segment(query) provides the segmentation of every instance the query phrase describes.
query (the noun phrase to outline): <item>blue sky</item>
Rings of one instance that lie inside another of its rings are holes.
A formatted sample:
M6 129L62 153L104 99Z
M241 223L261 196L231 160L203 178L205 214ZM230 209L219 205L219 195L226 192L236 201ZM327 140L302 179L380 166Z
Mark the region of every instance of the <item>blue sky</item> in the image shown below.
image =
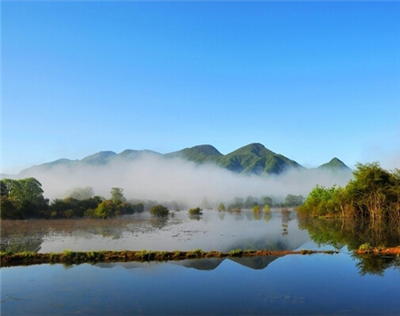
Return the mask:
M15 173L26 167L62 158L79 159L101 150L149 149L164 153L201 144L212 144L224 154L250 143L259 142L271 150L284 155L307 167L316 167L336 156L352 167L358 162L380 161L384 168L400 168L400 2L159 2L26 1L21 2L1 1L2 100L1 117L2 173Z

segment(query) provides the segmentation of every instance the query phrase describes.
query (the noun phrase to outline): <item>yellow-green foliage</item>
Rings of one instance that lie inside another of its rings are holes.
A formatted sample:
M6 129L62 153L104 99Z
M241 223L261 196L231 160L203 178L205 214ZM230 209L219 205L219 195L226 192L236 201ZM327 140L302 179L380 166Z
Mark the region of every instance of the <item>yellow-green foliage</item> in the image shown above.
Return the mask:
M169 212L169 209L166 207L162 205L155 205L157 206L153 206L150 210L150 214L157 217L163 217L168 216Z
M201 215L202 213L202 209L200 207L196 207L196 208L189 209L189 214L192 215Z
M394 220L398 219L398 211L400 208L400 170L396 169L391 172L385 170L380 167L379 163L375 162L370 164L357 164L357 169L353 172L354 178L343 188L334 186L330 188L326 188L317 185L309 194L304 204L298 208L299 215L324 216L340 216L344 217L357 216L363 216L375 219L390 218Z

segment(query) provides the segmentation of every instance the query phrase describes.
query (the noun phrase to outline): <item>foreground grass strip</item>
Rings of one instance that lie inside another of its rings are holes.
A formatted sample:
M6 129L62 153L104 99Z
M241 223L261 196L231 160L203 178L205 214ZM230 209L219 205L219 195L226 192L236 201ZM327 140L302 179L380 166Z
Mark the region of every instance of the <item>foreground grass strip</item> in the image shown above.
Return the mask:
M1 252L1 267L24 265L56 263L73 264L107 262L130 262L137 261L141 262L152 261L164 261L209 258L241 257L264 256L282 256L292 254L314 254L318 253L331 254L338 253L338 251L313 251L315 250L285 251L251 250L243 251L239 249L227 253L215 251L206 252L200 249L196 249L189 251L152 251L148 250L132 251L100 251L76 252L68 249L60 253L45 253L23 252L19 253Z
M360 247L355 253L363 255L364 254L386 255L393 255L400 256L400 246L394 247L372 247L368 245L370 244L364 244L360 246Z

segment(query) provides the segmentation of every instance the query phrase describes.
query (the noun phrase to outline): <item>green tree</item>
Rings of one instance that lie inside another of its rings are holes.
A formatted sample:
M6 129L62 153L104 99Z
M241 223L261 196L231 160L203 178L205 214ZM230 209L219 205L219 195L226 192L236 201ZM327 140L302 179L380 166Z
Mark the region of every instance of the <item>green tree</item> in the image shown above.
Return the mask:
M202 213L202 209L200 207L196 207L196 208L189 209L188 213L191 215L201 215Z
M166 207L162 205L155 205L157 206L153 206L150 210L150 214L157 217L163 217L168 216L169 212L169 209Z
M221 202L218 206L218 211L225 211L226 209L224 204L222 203Z
M100 218L103 219L115 216L116 206L111 200L104 200L106 201L102 201L94 211L94 215L96 218Z
M123 188L113 187L110 192L111 196L111 201L116 204L120 204L121 203L126 202L126 199L123 194Z
M304 199L305 198L301 195L295 196L297 195L288 194L285 199L285 201L284 206L289 207L298 206L302 204Z
M245 201L244 204L244 208L249 209L253 207L255 204L256 206L256 203L253 197L252 196L248 196Z
M396 189L394 189L399 183L396 179L396 172L391 173L381 168L378 162L363 164L357 163L357 168L353 173L354 179L349 182L346 188L351 198L351 203L358 213L363 216L367 215L374 219L381 219L394 210L389 209L392 202L398 200L399 196L396 196Z
M44 198L40 182L34 178L20 179L22 180L4 179L1 180L1 199L5 201L2 204L2 219L11 215L11 218L18 217L26 218L39 217L43 217L47 215L46 212L48 208L48 200Z
M269 205L267 206L272 207L273 203L272 198L268 196L263 196L262 199L262 201L264 205Z

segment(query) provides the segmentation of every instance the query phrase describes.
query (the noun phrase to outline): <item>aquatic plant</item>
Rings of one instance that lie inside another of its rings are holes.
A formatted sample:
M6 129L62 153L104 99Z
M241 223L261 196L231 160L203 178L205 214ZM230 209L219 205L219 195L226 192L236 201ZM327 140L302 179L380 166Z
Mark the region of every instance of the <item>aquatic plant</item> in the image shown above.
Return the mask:
M186 258L200 258L204 256L205 252L201 249L197 248L199 249L195 249L186 253Z
M150 214L157 217L163 217L168 216L169 212L169 209L166 207L162 205L155 205L157 206L153 206L150 210Z
M202 209L200 207L196 207L196 208L189 209L189 211L188 211L190 215L201 215L202 213Z
M234 249L236 250L232 250L229 252L229 256L233 257L242 256L243 252L241 249Z

